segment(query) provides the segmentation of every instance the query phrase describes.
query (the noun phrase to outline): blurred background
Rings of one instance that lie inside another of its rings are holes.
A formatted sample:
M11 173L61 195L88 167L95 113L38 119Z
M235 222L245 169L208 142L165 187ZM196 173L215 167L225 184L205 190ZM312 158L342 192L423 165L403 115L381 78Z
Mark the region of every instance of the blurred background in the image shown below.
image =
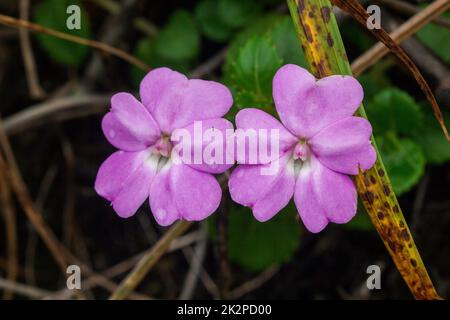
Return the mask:
M146 202L134 217L125 220L118 217L107 202L96 194L93 187L99 165L115 150L103 136L100 125L101 117L108 110L111 94L121 91L135 92L145 72L125 61L102 51L52 37L0 25L0 110L2 126L13 148L8 153L2 141L2 157L15 156L17 171L0 163L0 298L7 299L75 298L74 292L67 290L65 276L52 252L61 252L72 261L80 261L91 272L83 274L82 291L87 299L106 299L142 256L168 229L157 226ZM175 241L130 298L199 299L406 299L412 298L364 210L360 208L356 217L348 225L331 225L317 236L305 231L292 204L268 223L258 223L248 210L235 204L225 194L219 211L205 222L194 225ZM235 103L228 116L231 120L240 108L252 106L274 113L270 81L278 68L287 62L306 66L285 2L280 0L151 0L0 0L0 14L32 21L37 24L120 48L152 67L167 66L193 77L220 81L232 88ZM438 291L445 299L450 293L450 149L425 98L410 74L391 54L365 69L358 78L365 88L365 104L386 167L419 250ZM450 120L450 12L446 12L416 32L410 32L402 45L421 70L434 91L446 119ZM361 1L381 6L381 25L388 31L394 30L425 8L430 1ZM338 11L337 18L350 61L354 61L376 43L370 34L351 18ZM368 265L379 265L382 271L381 290L367 290ZM81 30L68 30L66 8L75 4L81 8ZM57 240L62 244L51 250L47 244ZM44 240L37 234L35 225L48 237ZM19 173L24 182L16 180Z

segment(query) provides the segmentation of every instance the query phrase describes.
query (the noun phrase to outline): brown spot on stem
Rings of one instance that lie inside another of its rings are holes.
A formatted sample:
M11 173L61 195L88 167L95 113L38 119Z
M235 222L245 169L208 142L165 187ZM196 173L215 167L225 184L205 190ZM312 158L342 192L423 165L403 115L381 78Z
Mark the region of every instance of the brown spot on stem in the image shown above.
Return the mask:
M410 259L410 261L413 267L417 267L417 261L414 259Z
M330 8L326 6L325 6L321 8L321 11L322 17L325 23L328 23L330 20L331 15L330 14Z
M377 213L377 215L379 220L383 220L384 218L384 213L380 211Z
M298 8L300 12L304 10L305 8L305 6L303 0L298 0Z
M371 183L375 185L377 183L375 177L374 176L370 176L370 179Z
M303 24L303 28L305 32L306 37L308 42L311 43L313 42L313 39L312 35L311 30L308 24L304 23L306 24Z
M330 46L328 47L333 47L334 45L334 41L330 33L328 33L327 36L327 44Z
M383 191L386 196L389 196L391 192L388 186L387 185L383 185Z
M396 205L393 207L393 211L396 213L399 213L399 209L398 205Z
M379 169L378 172L379 176L382 177L386 174L385 173L383 169Z
M401 236L405 241L409 241L410 240L410 236L407 230L408 229L403 229L401 232Z
M396 249L396 245L395 242L391 241L388 241L388 245L390 249L391 249L394 253Z
M369 191L368 190L365 194L365 196L366 200L370 203L368 204L373 204L374 202L375 197L373 193Z

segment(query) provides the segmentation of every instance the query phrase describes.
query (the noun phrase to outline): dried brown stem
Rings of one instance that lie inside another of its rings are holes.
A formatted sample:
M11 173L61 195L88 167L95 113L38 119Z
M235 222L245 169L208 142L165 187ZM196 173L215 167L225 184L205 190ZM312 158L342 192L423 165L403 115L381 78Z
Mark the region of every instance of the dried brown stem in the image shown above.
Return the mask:
M418 68L402 48L397 44L409 36L450 7L450 0L435 0L432 4L406 22L397 30L392 35L394 39L383 29L374 29L370 30L374 37L381 41L365 54L352 64L352 68L356 76L361 73L361 68L371 64L375 59L379 59L391 50L395 55L408 69L414 77L433 109L435 116L446 138L450 143L450 137L444 121L442 113L431 89ZM335 4L348 13L357 21L365 27L370 16L357 0L332 0Z
M40 99L44 97L45 93L41 86L40 87L39 78L32 49L31 44L29 33L28 29L20 29L19 32L22 55L25 68L27 81L31 97L35 99ZM29 14L30 0L20 0L19 5L20 18L23 20L29 20Z
M7 182L6 175L6 168L0 164L0 201L5 223L6 245L7 260L6 267L7 279L12 282L16 281L19 272L18 267L18 243L17 228L16 213L12 202L10 188ZM13 291L6 289L2 298L6 300L13 298Z
M179 221L174 224L154 246L148 251L131 272L121 283L118 289L110 297L111 300L121 300L127 298L139 284L156 263L168 249L173 240L182 234L191 226L192 222L183 221Z
M31 31L49 35L68 41L91 47L112 55L122 59L133 65L147 72L150 68L147 64L133 56L122 50L101 42L96 41L72 35L48 28L42 26L28 21L1 14L0 15L0 24L15 28L26 29Z
M400 13L405 13L410 15L414 15L422 11L422 8L412 4L405 1L395 0L374 0L384 6L391 8L391 9ZM450 28L450 21L447 19L439 17L435 18L432 23L448 28Z

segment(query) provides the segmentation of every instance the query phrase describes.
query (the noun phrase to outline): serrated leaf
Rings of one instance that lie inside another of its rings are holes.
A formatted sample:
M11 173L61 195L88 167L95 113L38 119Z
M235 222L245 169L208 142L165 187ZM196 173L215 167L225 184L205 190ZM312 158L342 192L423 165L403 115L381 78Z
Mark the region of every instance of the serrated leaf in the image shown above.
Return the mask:
M422 106L423 114L424 114L423 123L421 130L414 135L414 141L421 145L427 159L430 163L437 164L441 164L445 162L450 161L450 144L445 138L439 125L436 121L433 113L428 106ZM450 113L444 111L444 119L450 119Z
M375 96L373 100L368 104L367 113L376 134L382 134L391 131L401 134L410 135L414 132L420 129L422 122L422 114L419 106L409 94L398 89L386 89Z
M282 61L278 55L275 48L266 37L254 37L247 42L239 51L235 61L231 62L228 76L236 90L238 94L236 104L239 108L252 106L257 107L266 108L272 104L272 79L276 72L282 66Z
M166 60L179 62L180 61L188 61L193 59L198 55L200 46L200 36L199 34L193 18L189 12L184 10L174 12L170 18L168 23L159 33L155 40L154 47L155 55L160 58Z
M398 138L395 134L391 133L389 135L377 138L378 147L387 170L395 193L398 195L410 190L420 179L424 172L426 161L422 148L412 140L407 138Z
M36 7L34 17L34 22L46 27L69 34L85 38L90 38L91 33L89 20L78 0L45 0ZM89 51L88 47L54 37L38 33L37 37L40 44L47 53L56 61L62 64L73 66L79 66L85 59ZM66 11L70 5L76 5L81 7L81 29L68 30L66 23L69 16Z
M264 223L258 222L253 216L249 208L240 207L232 211L229 216L229 230L228 253L231 260L247 268L252 271L260 271L274 264L280 264L289 261L293 256L300 243L300 227L295 218L296 212L293 205L289 206L269 221Z
M430 23L417 32L417 36L420 41L430 48L440 57L447 62L450 62L450 29ZM444 13L441 17L446 18L450 21L450 13Z
M295 63L302 66L306 66L306 60L297 40L294 27L289 17L271 14L258 19L250 26L238 34L230 44L223 69L223 80L233 91L235 98L235 106L227 116L231 119L242 107L257 107L269 113L276 114L273 104L272 91L272 79L277 70L285 63ZM258 66L252 70L250 63L254 63L253 67Z

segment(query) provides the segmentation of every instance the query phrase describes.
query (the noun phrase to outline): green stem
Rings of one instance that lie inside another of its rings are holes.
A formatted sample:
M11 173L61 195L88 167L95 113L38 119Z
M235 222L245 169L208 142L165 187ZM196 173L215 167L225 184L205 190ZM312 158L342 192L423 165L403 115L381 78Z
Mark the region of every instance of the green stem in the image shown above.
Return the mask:
M377 148L375 140L372 135L371 140L377 152L377 161L371 169L359 173L354 179L360 197L374 225L399 271L416 299L439 299L419 253L404 217ZM286 0L301 44L313 74L318 78L336 74L352 75L352 73L333 11L329 0ZM362 104L355 114L368 119Z

